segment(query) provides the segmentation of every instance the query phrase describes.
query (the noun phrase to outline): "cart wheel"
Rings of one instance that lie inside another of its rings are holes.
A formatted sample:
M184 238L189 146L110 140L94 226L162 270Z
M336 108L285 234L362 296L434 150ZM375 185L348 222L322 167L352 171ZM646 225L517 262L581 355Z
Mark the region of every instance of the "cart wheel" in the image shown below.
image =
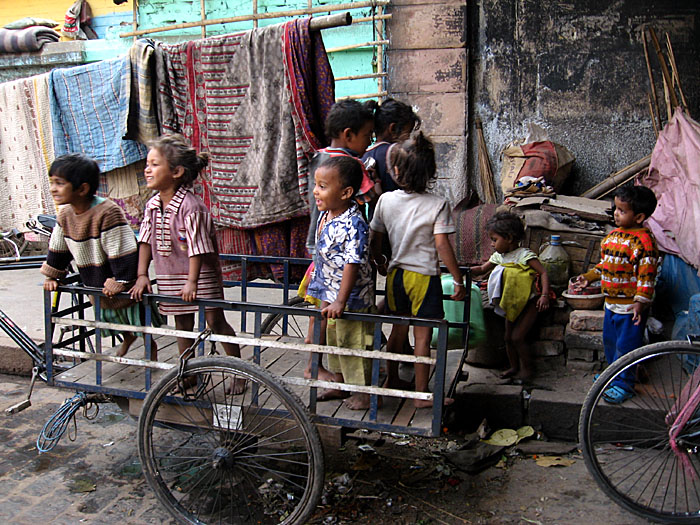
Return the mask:
M697 408L697 396L700 391L700 348L679 340L648 345L635 350L618 359L598 377L586 397L581 412L579 424L579 438L586 466L601 489L619 505L648 520L666 523L700 523L700 460L698 454L700 446L700 413ZM604 401L604 393L614 382L635 392L634 396L619 405ZM683 425L677 428L674 446L670 441L677 419L686 406L694 411Z
M288 335L303 339L307 334L309 322L309 317L304 315L294 316L296 315L287 315L288 323L287 331ZM264 318L261 327L262 334L271 335L283 335L282 326L283 314L270 314ZM296 296L289 299L288 306L299 308L315 308L315 306L307 302L302 297Z
M202 357L189 360L179 383L176 368L169 371L147 395L139 419L138 450L146 479L160 501L174 517L183 523L269 523L300 524L306 522L320 498L324 480L324 456L319 434L302 402L270 373L257 365L233 357ZM245 391L235 396L229 391L236 380L237 387L245 380ZM190 385L182 394L179 384Z

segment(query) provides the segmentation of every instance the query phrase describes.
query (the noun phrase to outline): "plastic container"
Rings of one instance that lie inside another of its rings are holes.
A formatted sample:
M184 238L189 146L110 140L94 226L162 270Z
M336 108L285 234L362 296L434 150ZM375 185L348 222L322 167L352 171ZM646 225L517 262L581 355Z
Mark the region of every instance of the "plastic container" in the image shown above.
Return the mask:
M486 339L486 333L482 303L481 293L477 285L471 282L470 329L469 345L478 345ZM451 322L462 322L464 314L464 301L443 300L443 306L445 313L445 318ZM458 328L452 328L448 330L448 349L459 349L463 348L462 337L462 330ZM454 293L453 277L449 274L443 274L441 278L443 293L449 295ZM434 329L431 342L431 347L437 347L438 331Z
M568 254L561 244L560 235L552 235L549 243L545 243L541 246L540 251L539 259L547 272L551 286L563 289L567 288L570 270L570 259Z

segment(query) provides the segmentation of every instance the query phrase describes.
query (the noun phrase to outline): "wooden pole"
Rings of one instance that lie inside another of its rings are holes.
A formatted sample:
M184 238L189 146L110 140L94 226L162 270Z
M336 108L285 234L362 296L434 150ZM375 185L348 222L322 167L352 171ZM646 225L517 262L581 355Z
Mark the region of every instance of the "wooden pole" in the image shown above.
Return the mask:
M376 46L376 59L377 63L376 70L377 73L383 73L384 69L384 45ZM384 26L383 19L380 18L373 21L374 27L375 28L379 39L384 39ZM382 93L385 89L384 82L385 77L382 75L377 78L377 90ZM383 14L383 7L379 6L378 11L379 15Z
M178 29L182 29L219 24L231 23L235 22L290 17L320 13L338 11L344 11L355 9L389 4L390 0L361 0L363 1L342 4L321 6L309 8L246 15L201 21L176 24L154 28L133 31L119 34L120 37L138 36Z
M651 159L651 154L629 165L614 173L593 187L581 194L581 197L596 199L604 195L610 191L623 184L639 172L648 167Z
M661 127L661 121L655 82L652 71L649 57L647 40L646 29L645 27L642 32L643 40L643 46L645 58L650 85L651 95L651 99L659 127ZM654 112L652 112L652 120L654 120ZM654 127L656 127L655 123Z
M666 41L669 58L670 63L675 84L678 88L679 93L683 109L689 115L687 100L686 100L681 86L680 79L669 35L670 34L666 33Z
M319 17L312 18L309 24L309 31L317 31L330 28L351 25L353 21L352 15L348 12L340 13Z
M653 109L651 94L647 93L648 102L650 114L651 119L655 135L658 139L659 132L656 121L654 113L654 107Z
M678 100L672 86L671 76L660 46L659 41L652 26L647 27L653 45L660 63L664 80L668 86L670 102L673 108L677 107L679 105Z
M206 20L206 8L205 4L206 0L200 0L200 12L201 20L202 22ZM206 38L206 26L202 25L201 30L201 37L202 39Z
M365 47L388 45L390 44L389 40L375 40L377 41L367 42L332 48L327 49L327 53L333 53L348 50Z

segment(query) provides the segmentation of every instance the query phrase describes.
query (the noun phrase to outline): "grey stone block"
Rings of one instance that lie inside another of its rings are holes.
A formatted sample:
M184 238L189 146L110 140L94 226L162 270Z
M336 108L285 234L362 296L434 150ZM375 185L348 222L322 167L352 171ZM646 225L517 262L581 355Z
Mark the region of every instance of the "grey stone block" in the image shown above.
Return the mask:
M563 354L564 350L564 343L561 341L538 341L531 344L531 349L535 356L546 357L555 356Z
M569 325L573 329L581 331L603 331L604 311L602 310L575 310L570 313Z
M573 393L549 391L533 389L529 400L528 423L535 428L541 430L549 439L558 439L570 441L577 441L578 427L578 419L581 406L580 399L575 399Z
M597 360L598 353L597 350L589 348L585 348L567 347L567 356L568 360L577 360L591 362Z
M565 338L564 340L567 348L588 348L598 350L603 350L603 345L602 332L597 331L577 330L572 329L570 324L568 325L565 331Z
M478 421L486 417L491 428L517 428L523 424L524 416L522 386L514 385L479 384L461 384L457 387L455 396L463 406L467 407L466 411L473 420Z
M564 335L565 325L552 325L550 326L545 326L541 327L539 333L539 337L541 340L562 341L564 340Z

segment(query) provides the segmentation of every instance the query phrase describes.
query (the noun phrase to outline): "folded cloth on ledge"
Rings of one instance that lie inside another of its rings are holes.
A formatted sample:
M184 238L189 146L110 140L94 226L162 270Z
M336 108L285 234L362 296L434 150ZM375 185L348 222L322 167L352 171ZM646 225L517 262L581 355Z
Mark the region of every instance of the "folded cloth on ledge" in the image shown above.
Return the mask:
M45 43L52 42L58 42L60 38L60 34L53 29L43 26L33 26L20 30L16 30L0 28L0 53L13 53L39 51Z

